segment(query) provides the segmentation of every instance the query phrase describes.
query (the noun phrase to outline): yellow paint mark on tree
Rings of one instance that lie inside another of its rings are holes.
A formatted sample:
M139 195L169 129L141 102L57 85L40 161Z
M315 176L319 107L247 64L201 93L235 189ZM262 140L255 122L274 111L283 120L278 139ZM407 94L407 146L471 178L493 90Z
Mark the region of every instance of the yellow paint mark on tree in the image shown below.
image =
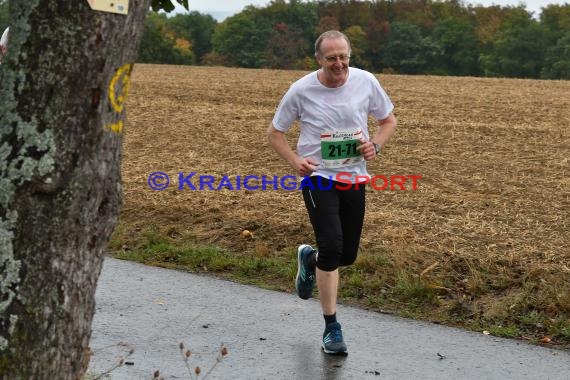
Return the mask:
M119 121L119 122L112 124L111 124L106 127L110 129L114 132L118 134L120 134L122 131L124 125L123 121Z
M116 113L122 113L126 99L127 99L129 86L133 64L131 63L124 65L118 69L109 84L108 95L111 106ZM119 122L105 126L116 133L121 133L123 128L123 120Z
M124 103L128 95L128 87L130 80L130 75L132 70L133 64L126 64L119 68L113 77L109 85L109 99L114 110L118 113L122 112L124 105ZM116 87L119 82L121 84L119 88Z

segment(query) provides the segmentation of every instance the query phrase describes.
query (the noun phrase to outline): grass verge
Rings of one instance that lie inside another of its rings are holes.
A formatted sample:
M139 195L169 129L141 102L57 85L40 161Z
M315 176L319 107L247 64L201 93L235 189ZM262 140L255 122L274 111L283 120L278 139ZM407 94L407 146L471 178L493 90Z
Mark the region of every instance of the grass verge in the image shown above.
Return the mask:
M513 286L513 281L472 263L467 266L470 276L459 282L447 275L438 275L435 266L418 273L411 270L414 266L399 265L388 259L389 254L373 253L363 251L353 266L340 269L341 283L339 290L339 302L377 311L459 327L501 337L520 339L533 343L568 349L570 345L570 319L567 313L561 312L570 302L563 284L554 276L549 277L547 273L527 273L520 281L520 287ZM252 242L250 251L232 252L217 246L200 244L191 236L173 235L151 226L133 236L132 230L121 223L114 234L109 246L114 257L154 266L212 275L245 284L253 285L268 289L289 292L295 291L293 281L297 268L295 247L286 248L279 252L271 252L265 244ZM559 306L549 312L553 305ZM551 305L546 308L539 305Z

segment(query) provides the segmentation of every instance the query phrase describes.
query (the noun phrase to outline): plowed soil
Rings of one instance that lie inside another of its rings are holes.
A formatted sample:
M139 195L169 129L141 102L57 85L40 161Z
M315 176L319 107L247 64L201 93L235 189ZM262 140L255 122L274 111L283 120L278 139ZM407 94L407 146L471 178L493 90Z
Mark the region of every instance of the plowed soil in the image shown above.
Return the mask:
M415 191L408 181L405 190L368 190L366 219L360 255L382 257L390 270L414 274L442 291L455 291L461 287L465 293L476 293L478 289L497 289L489 297L513 297L507 284L532 285L540 295L542 282L557 277L562 285L570 280L570 164L570 82L505 79L378 75L380 81L392 99L399 124L395 135L378 159L368 164L371 175L421 175ZM178 175L195 172L192 183L199 187L199 176L213 176L216 188L226 175L235 185L236 177L250 175L272 177L296 174L268 145L266 132L278 103L290 84L306 73L298 71L254 70L229 68L139 65L135 67L128 102L128 119L124 134L123 178L124 184L124 205L120 220L127 230L125 235L136 239L137 234L151 226L174 239L190 239L201 244L214 244L241 255L279 255L292 250L300 243L315 243L300 191L272 190L202 190L178 189ZM169 174L170 187L162 191L153 191L147 183L148 175L157 171ZM550 304L570 313L570 295L553 292ZM298 130L296 126L288 136L291 146L295 147ZM244 229L254 234L244 238Z

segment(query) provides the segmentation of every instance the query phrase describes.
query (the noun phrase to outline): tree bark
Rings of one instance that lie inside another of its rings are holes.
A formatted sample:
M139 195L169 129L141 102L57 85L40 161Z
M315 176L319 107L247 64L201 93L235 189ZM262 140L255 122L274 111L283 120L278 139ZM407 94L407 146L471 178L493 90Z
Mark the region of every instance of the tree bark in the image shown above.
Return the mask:
M81 379L89 363L89 342L94 311L94 294L107 243L117 220L120 204L120 168L122 131L129 76L134 62L150 0L130 0L128 15L92 11L86 0L10 0L10 40L8 54L0 69L0 379Z

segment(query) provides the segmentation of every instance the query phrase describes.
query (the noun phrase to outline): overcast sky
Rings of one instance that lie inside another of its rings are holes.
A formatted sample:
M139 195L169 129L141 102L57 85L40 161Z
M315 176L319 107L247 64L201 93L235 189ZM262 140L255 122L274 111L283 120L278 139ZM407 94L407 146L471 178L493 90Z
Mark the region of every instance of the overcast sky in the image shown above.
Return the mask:
M197 11L201 13L216 12L220 12L237 13L248 5L266 6L271 2L267 0L189 0L189 6L191 11ZM531 12L534 12L536 17L540 12L540 8L550 4L562 4L570 2L570 0L528 0L524 1L514 0L471 0L466 2L475 5L480 4L485 6L489 6L495 4L504 6L509 5L516 6L522 3L526 5L526 9ZM180 9L184 8L178 7Z

